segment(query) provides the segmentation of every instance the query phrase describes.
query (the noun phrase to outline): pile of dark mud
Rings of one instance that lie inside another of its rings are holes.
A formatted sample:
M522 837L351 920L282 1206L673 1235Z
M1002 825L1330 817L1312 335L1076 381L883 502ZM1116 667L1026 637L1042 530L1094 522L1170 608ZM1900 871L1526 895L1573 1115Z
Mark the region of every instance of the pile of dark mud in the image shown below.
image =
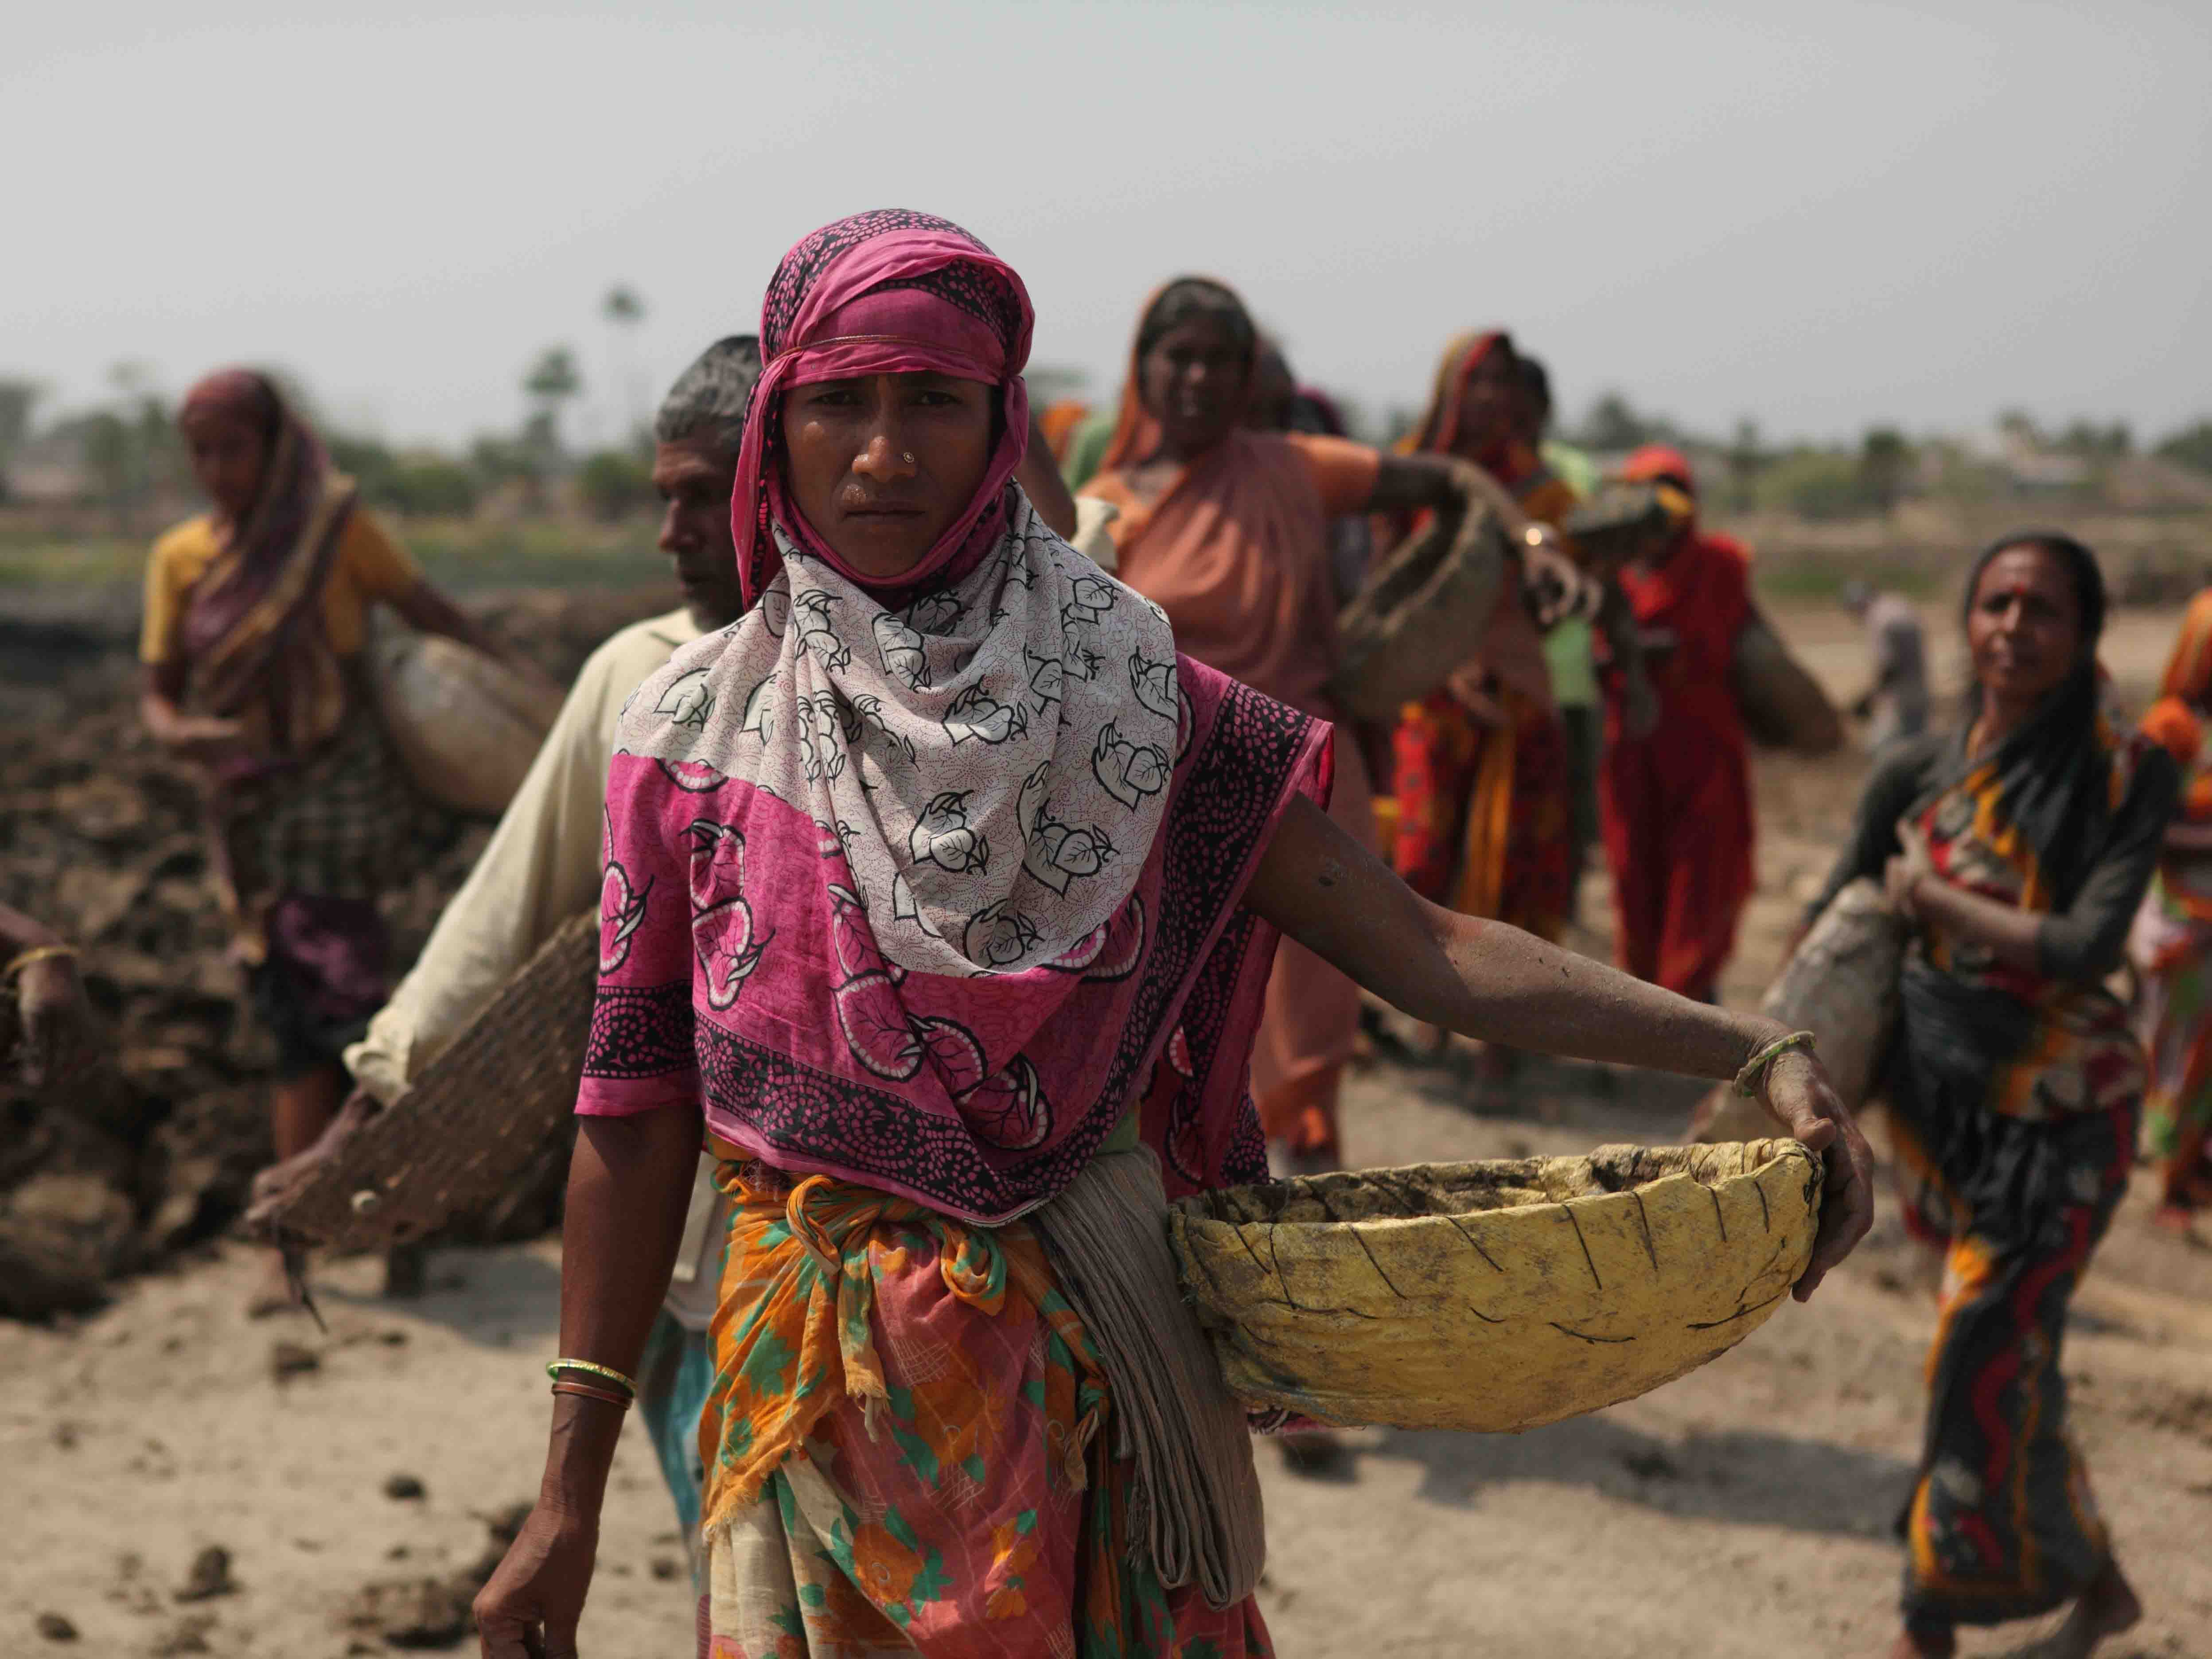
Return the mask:
M264 1101L275 1049L247 1011L199 833L199 788L191 769L160 752L140 727L128 627L100 617L40 622L37 651L9 653L0 685L0 900L41 920L75 945L96 1023L90 1060L66 1079L34 1091L10 1071L0 1072L0 1317L40 1318L95 1305L113 1278L147 1268L220 1232L240 1213L253 1175L270 1157ZM670 606L667 589L624 592L529 592L484 599L470 606L495 635L566 684L593 647L620 626ZM394 976L410 963L488 837L489 824L426 812L416 839L413 880L384 901L395 943ZM477 1237L532 1237L557 1217L558 1170L538 1193L509 1195ZM0 1052L12 1048L14 1007L0 997Z

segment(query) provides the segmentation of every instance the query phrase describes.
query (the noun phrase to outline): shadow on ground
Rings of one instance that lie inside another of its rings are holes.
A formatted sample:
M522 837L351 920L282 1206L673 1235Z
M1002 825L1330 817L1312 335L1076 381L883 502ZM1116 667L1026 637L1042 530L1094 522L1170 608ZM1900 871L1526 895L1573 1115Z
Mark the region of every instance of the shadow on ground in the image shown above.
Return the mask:
M317 1280L313 1291L323 1306L368 1309L385 1313L399 1311L442 1327L474 1343L495 1347L525 1344L558 1334L560 1274L557 1260L550 1260L529 1244L433 1249L428 1265L426 1293L418 1297L396 1301Z
M1896 1457L1752 1429L1662 1438L1603 1415L1575 1419L1516 1435L1480 1435L1438 1431L1390 1431L1366 1457L1412 1460L1424 1468L1418 1495L1429 1501L1462 1508L1475 1504L1484 1487L1516 1481L1580 1486L1669 1515L1874 1539L1887 1539L1913 1476L1912 1465Z

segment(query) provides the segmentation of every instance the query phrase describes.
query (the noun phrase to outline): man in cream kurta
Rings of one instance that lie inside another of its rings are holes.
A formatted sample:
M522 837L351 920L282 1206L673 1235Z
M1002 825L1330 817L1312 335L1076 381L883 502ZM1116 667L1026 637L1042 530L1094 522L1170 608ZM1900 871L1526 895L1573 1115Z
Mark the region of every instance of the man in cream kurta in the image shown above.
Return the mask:
M587 659L525 779L469 877L447 907L414 966L343 1059L361 1093L395 1103L562 922L599 902L604 793L618 714L629 693L682 645L736 619L742 609L727 514L746 402L761 363L752 337L732 337L710 348L677 382L656 416L654 482L667 503L658 544L673 559L686 604L614 634ZM649 1340L638 1379L638 1403L687 1534L696 1534L702 1478L696 1427L714 1376L704 1334L714 1310L723 1234L720 1205L703 1158L669 1294ZM316 1154L336 1156L347 1128L367 1116L351 1105Z

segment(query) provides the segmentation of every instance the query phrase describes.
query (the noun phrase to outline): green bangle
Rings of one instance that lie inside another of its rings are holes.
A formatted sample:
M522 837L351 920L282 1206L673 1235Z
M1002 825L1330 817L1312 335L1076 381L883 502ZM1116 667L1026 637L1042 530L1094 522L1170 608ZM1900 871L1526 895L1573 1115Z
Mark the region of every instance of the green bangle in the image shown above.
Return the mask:
M1810 1030L1800 1030L1774 1040L1754 1053L1737 1073L1733 1085L1736 1094L1747 1098L1756 1097L1765 1073L1773 1061L1785 1052L1798 1048L1811 1052L1815 1048L1816 1035Z
M635 1399L637 1391L635 1379L617 1370L586 1360L562 1358L549 1363L546 1369L549 1378L557 1381L562 1371L576 1371L602 1377L617 1383Z

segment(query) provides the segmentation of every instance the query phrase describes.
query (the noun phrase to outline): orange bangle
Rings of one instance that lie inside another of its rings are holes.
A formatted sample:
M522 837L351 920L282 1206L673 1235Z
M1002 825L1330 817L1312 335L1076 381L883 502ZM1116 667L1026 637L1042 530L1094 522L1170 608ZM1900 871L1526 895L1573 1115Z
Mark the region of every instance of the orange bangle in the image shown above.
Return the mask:
M631 1403L629 1399L610 1391L593 1388L586 1384L563 1381L552 1383L550 1390L556 1395L570 1395L600 1401L626 1411Z

